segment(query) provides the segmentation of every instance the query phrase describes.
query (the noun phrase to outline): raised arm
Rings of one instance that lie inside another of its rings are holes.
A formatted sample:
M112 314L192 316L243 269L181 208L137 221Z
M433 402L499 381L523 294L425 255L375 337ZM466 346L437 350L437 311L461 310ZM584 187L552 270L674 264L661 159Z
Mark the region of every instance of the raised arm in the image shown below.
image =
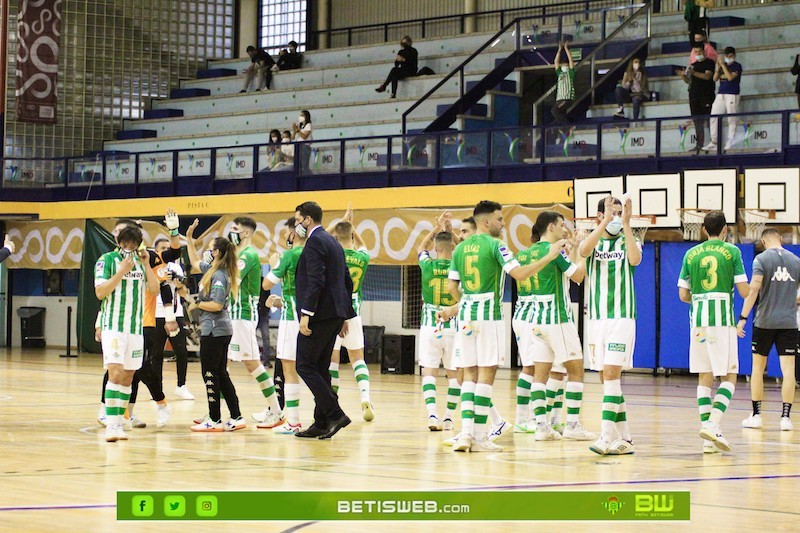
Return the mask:
M191 266L190 273L201 273L200 267L201 259L196 249L194 241L194 232L199 223L199 219L196 218L187 230L186 236L187 242L187 251Z
M574 61L571 53L569 49L569 42L565 40L564 45L564 50L568 60L568 64L570 69L574 69Z
M417 250L418 255L431 249L431 245L436 235L445 229L444 220L445 215L450 214L447 211L435 219L435 225L422 241Z
M606 228L613 218L613 198L610 196L605 199L604 208L604 217L595 229L591 232L587 238L582 241L579 247L579 254L581 258L585 258L589 256L597 245Z
M137 252L144 268L147 290L152 294L156 294L159 292L160 282L150 263L150 251L144 249Z
M526 280L541 270L557 257L567 244L567 239L562 239L551 245L549 252L546 256L534 262L524 266L517 266L511 269L508 273L512 278L518 281Z
M559 42L557 53L554 60L554 67L556 70L560 69L561 63L561 54L563 46L563 42Z
M179 231L179 218L174 209L169 208L166 212L164 223L170 234L170 246L172 250L177 250L177 257L180 258L180 249L181 247ZM168 258L163 259L168 262L178 259Z
M623 207L623 214L622 218L625 241L626 255L629 263L634 267L640 265L642 258L642 251L637 243L631 226L632 206L632 200L627 198Z

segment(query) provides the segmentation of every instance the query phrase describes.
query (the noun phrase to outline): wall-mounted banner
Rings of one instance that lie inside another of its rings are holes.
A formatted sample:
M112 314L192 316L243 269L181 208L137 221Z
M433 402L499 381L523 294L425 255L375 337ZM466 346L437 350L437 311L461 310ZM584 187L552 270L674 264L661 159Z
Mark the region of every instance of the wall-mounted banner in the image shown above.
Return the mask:
M57 77L59 53L61 16L60 9L61 0L40 0L35 2L27 0L20 0L18 18L18 38L16 82L16 116L18 121L48 124L56 124L57 96Z
M357 231L361 234L371 255L373 264L390 265L416 264L418 246L433 227L436 217L442 213L442 209L407 209L385 210L375 209L355 212L354 220ZM85 220L67 220L63 221L7 222L8 232L16 246L16 252L5 263L10 268L55 269L79 269L84 238ZM562 205L534 208L513 205L503 208L506 229L503 238L515 253L530 246L530 230L538 214L544 209L552 209L561 213L567 218L572 217L572 210ZM258 252L262 262L267 264L271 254L285 251L285 221L294 213L251 215L258 225L252 244ZM195 235L196 248L202 252L215 237L227 235L237 215L226 215L219 218L202 235ZM144 243L151 247L157 238L168 236L168 232L160 223L142 220ZM462 219L472 215L472 209L452 209L454 228L459 228ZM323 224L327 226L338 221L345 213L333 211L325 213ZM97 223L109 232L113 229L116 219L95 219ZM186 216L181 227L191 221Z

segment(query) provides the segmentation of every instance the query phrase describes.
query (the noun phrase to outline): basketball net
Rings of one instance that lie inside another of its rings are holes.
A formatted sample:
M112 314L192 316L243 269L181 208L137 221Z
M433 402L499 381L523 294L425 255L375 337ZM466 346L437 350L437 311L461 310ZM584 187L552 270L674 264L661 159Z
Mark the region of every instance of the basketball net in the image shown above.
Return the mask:
M683 238L687 241L701 241L701 230L705 215L709 212L709 210L703 209L679 209L679 212L683 228Z
M775 210L762 210L750 208L740 208L739 211L741 217L745 224L745 240L752 242L758 241L769 220L775 220Z
M655 217L649 216L631 216L631 228L637 241L644 244L645 236L650 226L654 221ZM579 240L585 239L598 225L598 220L594 217L578 218L573 219L574 225L578 235Z

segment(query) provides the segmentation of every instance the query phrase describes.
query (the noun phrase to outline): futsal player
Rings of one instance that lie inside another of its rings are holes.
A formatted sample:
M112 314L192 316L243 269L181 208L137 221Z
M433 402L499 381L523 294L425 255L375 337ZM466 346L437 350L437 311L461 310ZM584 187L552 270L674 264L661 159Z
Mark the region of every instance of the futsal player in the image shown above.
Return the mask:
M725 215L722 211L711 211L705 215L702 228L708 240L688 250L684 256L678 283L680 300L691 304L690 372L698 374L697 400L701 422L700 437L705 440L704 453L714 453L716 449L728 452L733 448L720 431L720 423L734 393L738 369L738 348L733 303L734 284L741 297L748 298L749 288L740 252L737 247L726 242L727 230ZM719 377L721 381L712 405L711 390L714 377Z
M769 352L774 345L779 358L782 375L782 412L779 425L782 431L793 431L790 415L795 391L795 359L797 355L797 313L796 298L800 277L800 260L796 255L782 247L781 234L775 228L766 228L761 235L761 242L765 249L753 260L753 275L737 326L738 336L744 338L744 329L751 311L758 299L752 337L752 369L750 383L753 412L742 424L745 428L762 429L761 407L763 396L763 378Z

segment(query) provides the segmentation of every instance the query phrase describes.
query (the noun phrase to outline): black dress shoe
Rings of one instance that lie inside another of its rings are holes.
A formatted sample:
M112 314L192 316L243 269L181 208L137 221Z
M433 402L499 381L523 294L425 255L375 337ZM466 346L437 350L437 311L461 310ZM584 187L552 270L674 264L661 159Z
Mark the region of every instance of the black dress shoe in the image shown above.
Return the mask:
M331 423L328 427L327 431L323 434L319 436L319 439L329 439L333 437L337 432L350 424L351 420L345 414L341 418Z
M295 436L301 438L316 438L321 436L327 434L328 430L324 429L312 424L308 429L295 433Z

